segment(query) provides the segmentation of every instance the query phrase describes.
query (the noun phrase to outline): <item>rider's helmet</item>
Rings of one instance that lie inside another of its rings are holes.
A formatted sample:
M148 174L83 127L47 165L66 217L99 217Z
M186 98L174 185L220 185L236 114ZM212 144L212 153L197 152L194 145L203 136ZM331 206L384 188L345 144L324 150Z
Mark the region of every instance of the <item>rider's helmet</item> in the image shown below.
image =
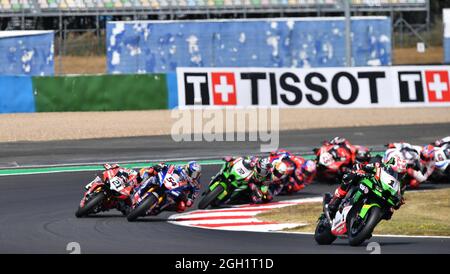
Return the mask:
M358 149L356 155L356 160L360 163L368 163L371 159L371 157L370 150L366 148L362 147Z
M257 179L261 181L265 180L272 172L272 165L267 157L264 157L256 161L255 168L255 174Z
M435 147L431 145L427 145L423 147L420 153L420 158L424 161L428 162L434 160L435 156Z
M121 167L117 164L113 164L111 165L107 163L106 163L103 165L105 170L114 169Z
M345 142L346 140L345 138L339 137L333 137L335 138L331 139L330 143L333 144L340 144Z
M257 157L243 157L242 161L242 165L249 170L251 170L255 168L256 163L258 159Z
M201 175L201 165L199 164L195 161L190 161L184 166L184 170L185 170L188 176L194 180L198 180L198 179Z
M316 172L316 165L315 161L309 160L308 160L301 166L302 172L306 177L314 176Z
M275 180L279 180L283 179L286 176L287 172L287 164L280 160L273 163L273 176Z

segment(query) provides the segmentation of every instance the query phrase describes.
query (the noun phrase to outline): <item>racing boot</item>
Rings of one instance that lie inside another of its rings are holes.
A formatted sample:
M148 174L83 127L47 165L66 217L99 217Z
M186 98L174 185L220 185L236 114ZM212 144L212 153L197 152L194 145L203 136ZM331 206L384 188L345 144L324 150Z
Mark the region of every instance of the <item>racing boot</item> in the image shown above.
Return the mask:
M186 209L186 205L185 201L182 200L178 202L177 205L176 211L179 213L184 212Z
M336 189L335 193L331 200L328 204L328 208L331 219L333 219L334 218L336 213L343 198L346 196L347 192L345 191L340 187L337 189Z
M292 190L293 193L297 192L305 188L305 185L303 184L294 183Z
M420 183L415 179L411 179L409 183L410 188L415 189L419 187Z

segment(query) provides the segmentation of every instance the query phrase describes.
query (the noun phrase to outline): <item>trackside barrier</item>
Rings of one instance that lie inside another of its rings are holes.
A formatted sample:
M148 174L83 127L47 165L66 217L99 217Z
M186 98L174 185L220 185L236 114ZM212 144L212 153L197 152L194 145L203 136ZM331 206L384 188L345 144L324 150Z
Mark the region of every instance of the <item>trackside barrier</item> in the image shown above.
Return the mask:
M165 74L155 74L153 75L117 75L83 76L47 77L37 77L33 78L33 91L35 95L36 103L36 111L41 112L70 111L102 111L163 109L167 109L167 87Z
M32 81L31 77L27 76L0 76L0 113L8 113L31 112L35 112L35 104L34 97L32 91Z
M0 76L0 113L35 112L93 111L145 110L157 109L168 109L169 101L167 87L171 85L167 84L166 74L149 74L147 75L108 75L86 76L42 77L14 76ZM174 107L177 103L176 98L171 103ZM170 76L175 79L177 75ZM177 83L174 79L170 81Z
M139 110L186 108L261 107L309 108L383 108L416 107L450 107L449 66L401 66L399 67L375 67L306 69L256 68L178 68L177 73L159 74L76 76L52 77L0 76L0 113L30 112Z

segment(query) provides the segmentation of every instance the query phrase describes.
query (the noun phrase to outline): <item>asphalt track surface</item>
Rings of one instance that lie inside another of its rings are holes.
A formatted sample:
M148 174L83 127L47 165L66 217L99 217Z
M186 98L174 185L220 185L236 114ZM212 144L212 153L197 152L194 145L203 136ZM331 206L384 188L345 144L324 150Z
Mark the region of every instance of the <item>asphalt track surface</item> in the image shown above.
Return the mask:
M68 242L79 242L82 253L228 253L265 253L270 254L285 253L369 253L364 245L360 247L349 247L345 240L337 240L332 246L318 246L311 235L243 232L210 230L173 225L166 222L167 218L171 213L165 212L156 217L147 217L138 222L129 223L117 210L82 219L75 218L74 213L83 193L83 186L91 180L95 172L74 172L0 177L0 253L70 253L66 249ZM293 149L310 149L325 139L338 135L347 137L356 144L379 146L390 141L402 140L420 144L430 142L440 137L450 135L450 124L435 125L317 130L283 132L280 139L282 147ZM71 142L48 142L41 146L35 143L26 143L13 149L10 144L0 144L0 161L4 163L12 160L17 152L18 165L55 164L61 159L71 159L71 152L77 157L76 161L86 161L101 160L102 153L107 151L105 141L90 140ZM244 149L239 150L239 143L219 144L212 146L199 143L191 143L184 146L177 145L182 152L177 152L175 148L168 148L170 141L165 141L163 137L112 139L110 144L123 145L117 150L124 153L117 155L122 159L131 159L132 151L141 151L135 148L145 143L147 152L151 152L152 157L169 158L231 154L229 148L241 154L257 151L258 146L250 144ZM381 246L381 253L450 253L450 239L373 237L370 241L378 242ZM335 186L315 183L296 195L288 197L277 197L277 199L312 197L332 190ZM219 165L204 166L203 185L207 185L207 179L217 172ZM443 185L424 185L424 188L433 189ZM113 156L105 153L106 158Z

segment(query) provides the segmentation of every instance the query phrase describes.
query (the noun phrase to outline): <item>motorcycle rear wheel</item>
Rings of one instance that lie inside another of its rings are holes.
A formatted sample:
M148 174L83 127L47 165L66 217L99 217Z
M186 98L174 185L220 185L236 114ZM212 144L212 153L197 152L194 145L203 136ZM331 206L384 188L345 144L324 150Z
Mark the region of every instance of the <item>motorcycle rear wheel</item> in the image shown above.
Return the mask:
M131 212L127 215L127 219L130 223L134 221L138 218L145 215L147 211L155 205L157 204L158 200L155 195L151 194L149 194L145 200L136 208L130 211Z
M325 216L322 216L317 225L316 228L314 236L315 241L320 245L329 245L333 243L336 239L336 235L335 237L331 232L331 226Z
M86 204L82 207L78 207L78 208L75 214L76 217L79 218L89 215L96 206L103 202L106 197L104 193L103 192L99 192L95 194L92 194L95 196L91 198L85 203Z
M222 185L218 185L215 189L207 193L199 203L198 208L201 209L206 209L210 204L214 202L217 198L224 190L223 186Z

